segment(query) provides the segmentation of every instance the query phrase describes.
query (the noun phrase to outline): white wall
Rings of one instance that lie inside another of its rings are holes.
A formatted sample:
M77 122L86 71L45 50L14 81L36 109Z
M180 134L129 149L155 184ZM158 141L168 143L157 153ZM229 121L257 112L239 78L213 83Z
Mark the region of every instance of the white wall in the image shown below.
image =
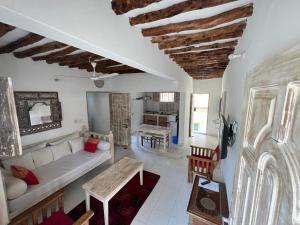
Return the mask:
M208 116L207 133L208 135L217 136L218 134L218 128L215 123L214 120L218 119L219 107L219 102L221 97L222 87L222 78L214 78L216 79L200 80L194 80L193 89L193 93L198 94L209 94L209 107Z
M130 74L122 75L105 80L105 84L103 88L97 89L91 80L87 79L80 79L64 78L58 82L53 82L56 75L81 76L86 76L91 75L84 71L76 69L71 69L67 67L62 67L55 64L50 65L44 62L35 62L28 58L24 59L17 59L11 54L0 55L0 76L8 76L12 77L13 81L14 90L19 91L57 91L59 94L59 98L62 103L62 111L63 115L62 128L56 129L22 137L22 144L25 145L55 137L78 130L84 125L88 127L87 105L86 96L86 91L119 92L134 93L148 91L148 92L161 91L177 91L181 89L177 82L173 82L148 74ZM180 115L182 115L180 122L181 143L187 140L186 126L188 127L188 122L185 124L188 119L188 114L184 114L187 107L182 100L180 103Z
M246 58L242 59L232 60L227 68L223 83L223 88L227 93L227 111L231 119L238 121L239 125L241 122L241 112L243 101L244 89L246 76L255 66L260 64L266 60L275 56L285 50L300 42L300 31L299 27L300 15L300 0L256 0L254 3L254 12L253 17L249 20L248 25L245 31L242 39L237 47L236 52L246 51ZM227 189L229 202L231 202L232 194L232 188L235 176L235 166L237 155L237 147L239 143L238 142L230 149L229 154L227 159L223 161L222 166Z
M97 90L90 79L64 79L58 82L54 82L54 77L58 75L89 76L86 72L74 69L70 69L66 67L61 67L57 65L48 65L43 62L34 62L30 59L17 59L11 54L0 55L0 76L8 76L12 77L14 91L53 91L58 92L59 98L62 104L62 128L55 129L30 135L23 136L21 139L23 145L25 145L69 133L73 132L81 129L82 125L88 126L87 115L86 90ZM105 88L110 88L108 82Z
M110 116L109 97L109 93L99 92L88 92L86 96L87 96L88 115L89 125L90 130L99 133L106 134L104 133L109 133L110 129Z

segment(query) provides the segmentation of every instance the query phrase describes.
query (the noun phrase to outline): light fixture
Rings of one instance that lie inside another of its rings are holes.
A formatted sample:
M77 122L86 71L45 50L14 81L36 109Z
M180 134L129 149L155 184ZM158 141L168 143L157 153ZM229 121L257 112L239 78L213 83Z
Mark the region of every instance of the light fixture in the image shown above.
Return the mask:
M243 59L246 57L246 53L244 52L237 54L231 54L229 55L229 59L232 60L240 58L244 58Z

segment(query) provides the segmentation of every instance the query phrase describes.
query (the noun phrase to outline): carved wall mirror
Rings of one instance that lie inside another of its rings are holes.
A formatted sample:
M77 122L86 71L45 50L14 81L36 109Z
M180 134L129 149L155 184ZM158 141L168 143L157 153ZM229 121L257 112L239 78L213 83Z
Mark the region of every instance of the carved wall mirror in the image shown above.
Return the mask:
M57 92L14 92L17 113L21 136L31 134L48 130L53 129L60 128L62 119L61 105L59 101Z

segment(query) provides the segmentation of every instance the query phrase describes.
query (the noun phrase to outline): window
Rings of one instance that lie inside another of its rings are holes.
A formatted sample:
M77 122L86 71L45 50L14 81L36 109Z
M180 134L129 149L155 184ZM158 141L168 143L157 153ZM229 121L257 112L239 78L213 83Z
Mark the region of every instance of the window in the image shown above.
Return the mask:
M209 94L193 94L193 103L192 122L192 127L191 125L192 131L192 136L194 136L198 134L206 134L207 132L208 109L209 101Z
M174 102L175 98L175 93L173 92L166 92L164 93L160 93L160 102Z

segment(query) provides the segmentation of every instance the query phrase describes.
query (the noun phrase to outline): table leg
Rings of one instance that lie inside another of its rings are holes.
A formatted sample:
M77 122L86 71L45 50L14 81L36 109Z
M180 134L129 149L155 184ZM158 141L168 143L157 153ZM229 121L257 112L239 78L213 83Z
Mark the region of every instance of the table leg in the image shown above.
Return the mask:
M108 201L106 201L103 203L104 209L104 219L105 225L109 225L109 211L108 207L109 209Z
M140 145L140 136L141 138L140 132L137 132L137 146L139 149Z
M166 135L164 135L164 144L163 147L165 153L166 151Z
M172 133L170 129L169 134L169 141L168 145L169 149L172 142L172 135L171 137Z
M86 206L86 211L90 210L90 196L88 192L86 191L85 190L86 202L85 200Z
M143 183L143 167L142 167L139 173L140 173L140 184L142 187Z

